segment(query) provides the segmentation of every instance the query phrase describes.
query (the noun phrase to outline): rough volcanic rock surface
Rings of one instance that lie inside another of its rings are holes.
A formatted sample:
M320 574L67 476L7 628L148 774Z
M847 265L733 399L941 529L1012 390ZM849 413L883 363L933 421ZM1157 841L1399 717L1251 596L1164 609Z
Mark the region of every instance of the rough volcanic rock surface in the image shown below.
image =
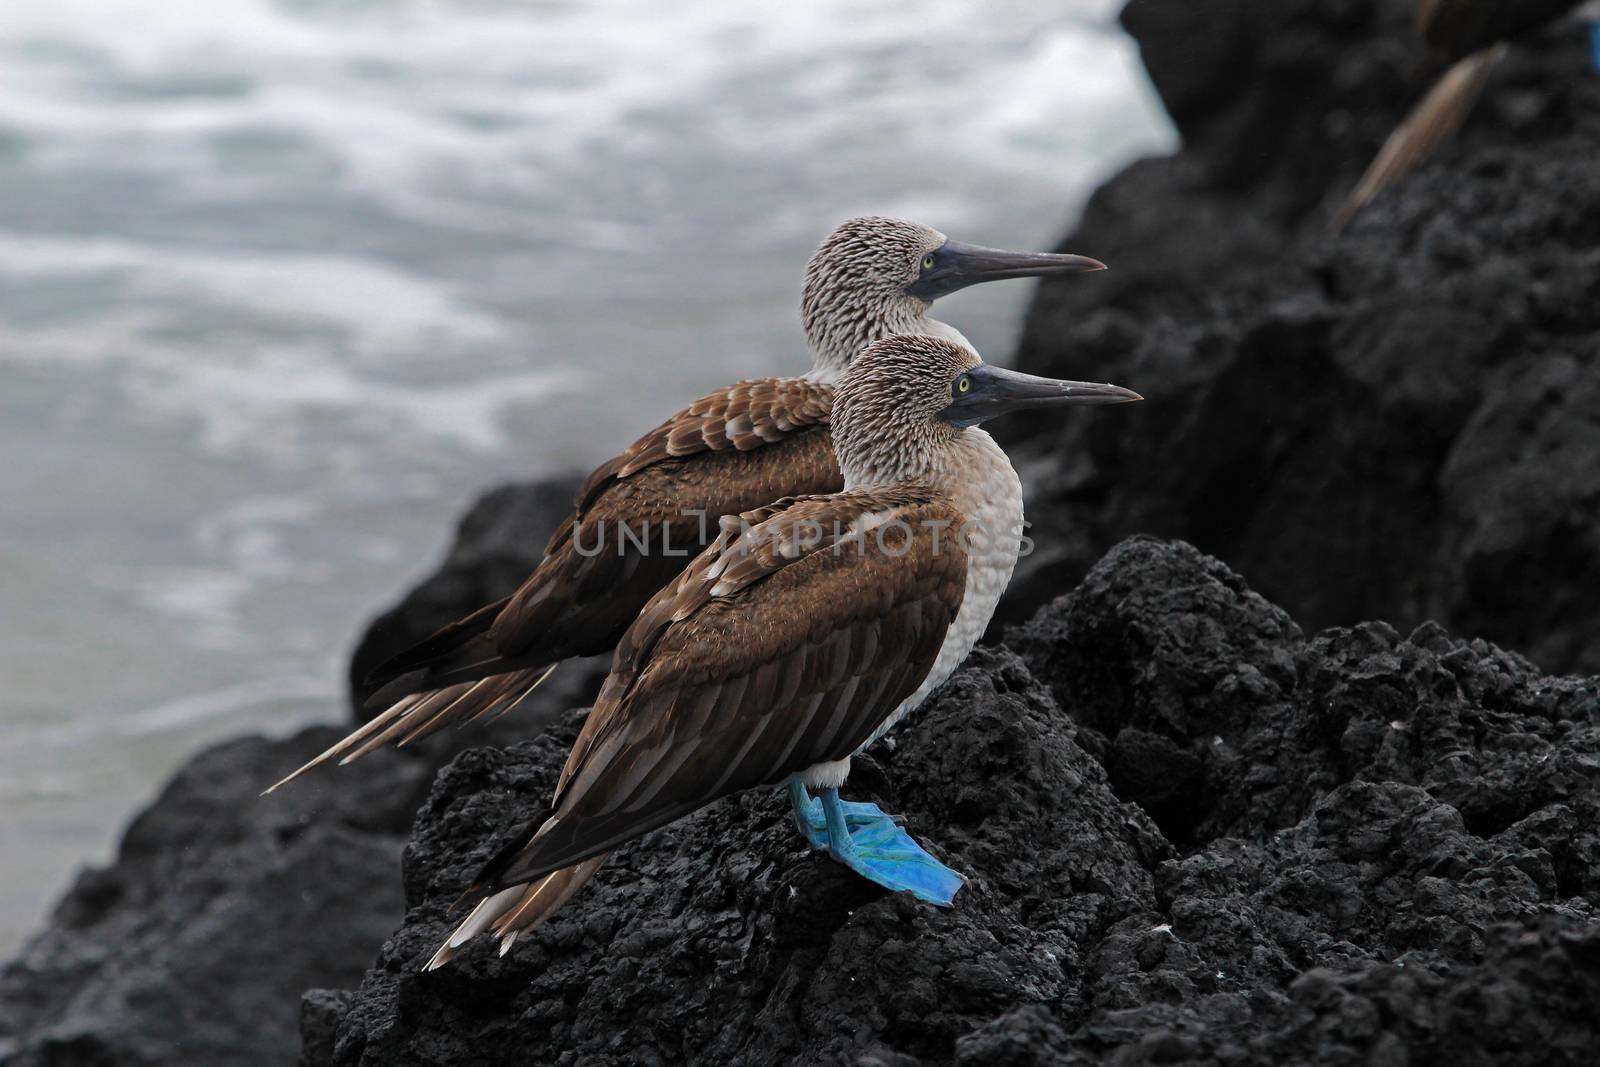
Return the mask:
M465 752L437 780L404 856L408 916L353 997L319 990L306 1001L306 1063L1088 1063L1587 1063L1600 1036L1600 837L1600 679L1548 678L1519 657L1427 627L1406 639L1379 623L1309 637L1227 568L1185 544L1134 538L1108 555L1079 588L1012 635L1017 650L980 650L927 706L861 762L848 791L906 815L916 835L972 879L948 912L884 894L801 846L780 795L761 791L722 802L626 848L548 925L501 958L484 942L434 974L419 969L454 923L445 907L510 828L543 806L577 723L507 750Z
M1053 589L1069 588L1112 543L1136 531L1184 538L1223 559L1312 629L1381 617L1406 630L1428 619L1517 648L1548 669L1600 671L1600 402L1600 96L1578 28L1564 23L1517 43L1463 132L1420 171L1384 194L1338 238L1323 225L1383 136L1437 70L1396 24L1406 5L1363 0L1332 4L1245 0L1203 5L1137 0L1124 16L1186 141L1178 156L1135 164L1098 191L1065 247L1107 259L1113 270L1079 285L1041 284L1016 357L1024 370L1127 384L1148 398L1114 418L1031 419L1006 428L1024 472L1039 551L1024 563L1008 619L1020 621Z
M279 743L251 737L214 747L190 761L128 828L112 865L86 870L57 906L49 927L0 971L0 1061L8 1065L261 1065L291 1062L298 1046L297 1001L307 986L354 982L403 908L398 879L400 848L433 771L424 761L382 755L266 799L256 798L263 785L331 743L337 731L318 727Z
M953 1046L1027 1001L1082 1000L1085 964L1076 947L1151 906L1159 837L1147 817L1113 797L1098 766L1075 743L1049 698L1012 654L982 653L947 686L939 710L908 725L855 775L855 792L907 817L936 850L973 877L958 908L942 912L884 894L803 847L782 797L769 790L725 801L619 852L581 897L535 937L502 960L482 945L457 964L427 975L417 972L453 925L444 909L494 847L498 830L543 807L576 726L506 750L467 752L440 777L406 853L407 923L386 946L339 1031L333 1063L489 1063L526 1055L541 1061L663 1062L699 1057L705 1062L828 1062L868 1055L946 1057ZM1023 852L1014 846L1023 839L1049 843Z

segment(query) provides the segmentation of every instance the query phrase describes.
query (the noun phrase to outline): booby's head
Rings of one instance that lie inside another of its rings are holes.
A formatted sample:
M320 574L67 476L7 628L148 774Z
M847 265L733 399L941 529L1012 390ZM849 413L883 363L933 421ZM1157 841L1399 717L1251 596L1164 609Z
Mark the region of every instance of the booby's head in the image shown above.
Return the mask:
M836 388L831 420L833 444L848 487L885 484L920 478L944 466L941 460L970 428L1009 411L1055 406L1115 404L1141 400L1141 395L1119 386L1039 377L988 365L967 346L934 336L900 335L873 342L853 360Z
M960 288L987 281L1103 270L1105 265L1088 257L1064 254L1011 252L952 241L938 231L912 222L880 216L864 216L844 221L822 243L807 264L802 300L802 317L814 360L814 373L836 378L865 344L896 334L930 334L963 340L958 332L926 316L934 300Z

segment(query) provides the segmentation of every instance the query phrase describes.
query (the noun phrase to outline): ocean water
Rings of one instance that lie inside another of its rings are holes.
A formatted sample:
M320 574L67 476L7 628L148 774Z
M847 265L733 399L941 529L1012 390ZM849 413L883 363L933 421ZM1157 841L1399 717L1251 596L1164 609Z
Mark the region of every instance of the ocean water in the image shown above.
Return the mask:
M494 482L593 464L686 400L724 381L805 366L796 308L800 271L812 247L842 217L864 211L905 215L980 244L1048 247L1097 181L1132 157L1170 148L1174 138L1108 0L819 0L783 5L717 0L6 0L0 19L0 680L0 951L15 947L81 863L105 860L128 816L187 754L219 738L251 729L277 735L341 715L343 659L365 620L434 564L464 503ZM950 297L940 311L992 356L1006 357L1027 284L1011 283Z

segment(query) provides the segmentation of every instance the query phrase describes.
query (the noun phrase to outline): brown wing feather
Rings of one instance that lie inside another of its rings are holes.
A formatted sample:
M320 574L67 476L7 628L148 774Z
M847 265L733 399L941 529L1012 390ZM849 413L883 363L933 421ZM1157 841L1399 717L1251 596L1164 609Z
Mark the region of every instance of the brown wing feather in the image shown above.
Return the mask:
M717 532L717 516L737 513L787 495L837 492L843 486L827 424L833 389L795 378L745 381L695 402L593 473L579 493L575 510L553 535L542 562L513 595L448 626L377 668L368 679L377 689L368 705L383 710L372 720L278 783L283 783L326 761L352 759L385 743L418 739L448 724L507 711L535 688L551 666L565 658L603 653L613 647L652 595L672 581Z
M1504 56L1505 46L1501 45L1466 57L1450 67L1423 99L1391 134L1332 220L1331 229L1337 233L1384 188L1416 167L1465 121L1495 65Z
M593 471L576 495L575 510L580 516L611 486L665 460L712 451L734 450L745 452L782 441L793 434L826 423L831 410L832 388L801 378L748 379L697 400L633 443L628 449Z
M743 382L695 402L595 472L579 493L574 514L553 536L543 563L500 612L489 631L490 644L504 657L516 660L548 642L556 658L602 652L610 649L651 596L681 570L715 536L717 518L793 494L828 493L843 487L826 426L833 390L802 379L761 379Z
M574 510L553 532L540 565L511 596L445 628L380 667L373 680L377 685L422 668L414 691L522 667L542 667L565 657L608 651L648 599L710 541L719 515L738 512L790 494L835 492L843 487L827 428L833 390L799 377L746 380L694 402L593 472L576 495ZM386 688L387 701L405 694Z
M959 544L945 536L933 552L932 523L960 522L950 503L930 493L847 494L789 502L743 535L729 533L651 602L619 645L616 665L563 771L550 818L518 854L508 849L480 878L481 893L533 879L600 853L719 798L853 753L917 686L931 668L965 592L966 557ZM901 521L860 537L851 532L862 517L887 514ZM903 657L886 658L867 651L903 646ZM826 531L804 548L806 530ZM768 694L774 702L757 705L751 696Z

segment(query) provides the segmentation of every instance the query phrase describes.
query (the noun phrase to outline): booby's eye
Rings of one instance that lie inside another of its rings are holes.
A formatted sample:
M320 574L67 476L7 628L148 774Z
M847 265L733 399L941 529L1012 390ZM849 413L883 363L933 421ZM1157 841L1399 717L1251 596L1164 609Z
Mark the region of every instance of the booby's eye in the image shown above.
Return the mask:
M972 381L969 375L963 373L956 381L954 387L954 393L959 396L970 392L972 385Z
M924 270L929 270L933 268L935 264L935 258L933 254L928 254L921 260L921 268Z

